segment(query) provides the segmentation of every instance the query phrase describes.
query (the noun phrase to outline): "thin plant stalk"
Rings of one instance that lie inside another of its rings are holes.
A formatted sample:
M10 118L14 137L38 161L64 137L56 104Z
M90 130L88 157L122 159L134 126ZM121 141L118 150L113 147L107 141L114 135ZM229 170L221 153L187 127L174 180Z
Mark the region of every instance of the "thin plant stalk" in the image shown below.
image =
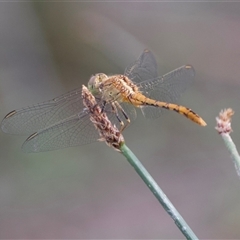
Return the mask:
M198 239L197 237L182 217L167 197L152 177L141 163L131 150L123 143L120 148L121 153L125 156L128 162L132 165L135 170L145 183L166 211L171 217L184 236L188 239Z

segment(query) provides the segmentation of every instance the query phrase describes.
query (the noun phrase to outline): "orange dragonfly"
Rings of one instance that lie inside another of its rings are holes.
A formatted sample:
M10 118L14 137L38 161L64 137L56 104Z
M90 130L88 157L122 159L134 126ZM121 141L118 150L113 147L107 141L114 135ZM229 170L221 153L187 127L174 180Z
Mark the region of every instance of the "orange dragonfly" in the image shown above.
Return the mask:
M127 67L123 75L116 75L108 76L102 73L97 74L91 77L88 83L89 90L95 95L99 105L107 114L110 120L123 130L127 126L130 121L136 119L136 111L134 107L139 107L146 118L155 118L159 117L167 110L172 110L185 116L194 122L202 126L206 125L205 121L198 115L190 109L176 104L176 102L183 92L193 81L195 72L192 66L186 65L172 71L160 77L158 75L157 68L157 64L153 54L149 50L145 50L134 63ZM6 133L22 135L25 134L32 134L27 138L22 147L25 152L37 152L53 150L67 147L87 144L95 141L99 138L98 133L90 120L88 109L84 107L81 95L81 87L51 100L35 105L10 112L6 115L1 124L2 131ZM127 124L122 121L125 119Z

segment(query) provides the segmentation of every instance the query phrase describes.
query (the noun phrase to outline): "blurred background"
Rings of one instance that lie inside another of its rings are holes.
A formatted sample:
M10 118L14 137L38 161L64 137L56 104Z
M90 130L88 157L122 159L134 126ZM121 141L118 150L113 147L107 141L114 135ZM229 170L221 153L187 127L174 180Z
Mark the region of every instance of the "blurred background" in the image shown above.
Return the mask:
M236 173L231 159L220 137L215 129L215 118L220 110L231 106L235 111L232 136L236 143L240 143L240 46L240 3L174 2L91 2L10 2L0 3L0 115L1 119L10 111L50 99L87 83L91 75L98 72L111 73L123 73L126 66L134 61L146 47L156 55L161 75L185 64L192 64L196 71L195 81L181 99L179 103L191 108L204 118L208 125L204 128L173 112L169 113L154 121L146 120L138 111L138 118L124 133L126 143L139 158L196 234L201 239L240 239L240 180ZM0 132L0 238L135 238L180 239L184 238L173 222L123 156L101 142L92 143L88 145L35 154L26 154L21 151L21 145L26 138L8 135Z

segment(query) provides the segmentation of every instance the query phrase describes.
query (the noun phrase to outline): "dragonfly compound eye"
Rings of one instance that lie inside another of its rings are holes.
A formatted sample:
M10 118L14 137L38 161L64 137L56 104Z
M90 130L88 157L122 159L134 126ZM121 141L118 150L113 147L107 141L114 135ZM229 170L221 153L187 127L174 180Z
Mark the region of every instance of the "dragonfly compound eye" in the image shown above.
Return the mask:
M99 91L99 87L100 83L101 83L99 74L97 74L92 76L91 76L90 80L88 82L88 87L89 91L93 94L97 94Z
M107 80L108 78L108 76L107 75L103 73L99 73L98 75L97 73L98 81L102 83L103 82Z
M96 76L94 75L92 76L91 76L90 80L88 82L88 89L91 90L93 89L96 79Z

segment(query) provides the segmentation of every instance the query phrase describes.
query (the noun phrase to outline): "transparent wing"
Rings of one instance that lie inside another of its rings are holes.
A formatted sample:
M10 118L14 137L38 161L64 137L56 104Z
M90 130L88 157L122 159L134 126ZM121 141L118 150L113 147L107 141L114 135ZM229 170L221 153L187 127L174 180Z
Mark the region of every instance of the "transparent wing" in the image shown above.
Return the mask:
M143 81L137 85L142 93L148 97L160 101L172 103L176 103L182 94L187 88L193 82L195 74L194 68L190 65L186 65L172 71L167 74L157 78ZM156 118L161 116L166 110L162 108L148 107L143 106L141 109L145 117L150 118Z
M62 95L49 101L44 102L33 106L20 109L19 110L15 110L6 115L1 124L1 129L2 127L3 132L13 134L19 134L28 135L38 131L38 130L46 128L54 124L55 123L74 115L80 113L84 108L81 96L81 87L72 91Z
M22 148L24 152L38 152L54 150L62 148L75 146L87 144L96 141L99 139L99 135L93 124L90 120L90 117L88 113L82 113L82 116L76 115L69 118L59 122L51 126L33 134L29 137L27 139L23 144Z
M125 71L125 75L129 77L139 88L142 93L148 97L160 101L172 103L176 103L179 98L186 89L193 81L195 73L193 66L187 65L183 66L163 76L159 77L158 78L157 63L154 56L151 51L145 50L140 56L134 63L127 67ZM150 118L156 118L161 116L166 110L162 108L158 108L147 106L141 107L141 108L141 109L145 117Z
M99 134L90 120L90 116L87 110L85 110L80 113L82 114L77 114L61 121L50 126L33 134L27 138L22 147L24 152L38 152L54 150L69 147L84 145L96 141L100 138ZM105 111L110 121L114 124L120 129L120 123L116 117L116 113L112 112L111 104L107 104ZM123 119L122 113L119 113L120 118Z
M29 135L35 132L37 132L41 129L45 129L57 123L75 115L81 115L81 113L84 109L83 103L81 95L81 88L79 88L74 90L48 101L41 103L28 107L13 111L6 115L2 121L1 126L3 132L11 134L24 135ZM136 112L133 106L124 103L120 105L122 105L127 114L131 120L136 120ZM106 107L106 111L113 112L109 103ZM113 123L118 124L113 116L111 116ZM119 115L124 121L124 117L120 111Z
M125 75L135 83L139 83L146 80L158 78L158 73L157 69L158 69L156 60L152 52L148 50L144 50L143 52L137 60L133 63L128 66L125 70L124 76Z
M25 142L22 147L25 152L35 152L48 151L68 147L82 145L96 141L99 139L99 135L93 124L90 120L89 114L86 108L84 108L83 101L81 95L81 88L79 88L46 102L41 103L34 106L12 111L3 120L1 125L3 132L14 134L32 134ZM120 127L120 123L112 109L111 105L109 102L104 109L109 117L110 121L118 127ZM123 105L124 109L131 119L136 119L136 114L135 109L131 106ZM119 116L121 120L125 121L124 115L119 111ZM100 98L97 101L101 108L102 102Z

